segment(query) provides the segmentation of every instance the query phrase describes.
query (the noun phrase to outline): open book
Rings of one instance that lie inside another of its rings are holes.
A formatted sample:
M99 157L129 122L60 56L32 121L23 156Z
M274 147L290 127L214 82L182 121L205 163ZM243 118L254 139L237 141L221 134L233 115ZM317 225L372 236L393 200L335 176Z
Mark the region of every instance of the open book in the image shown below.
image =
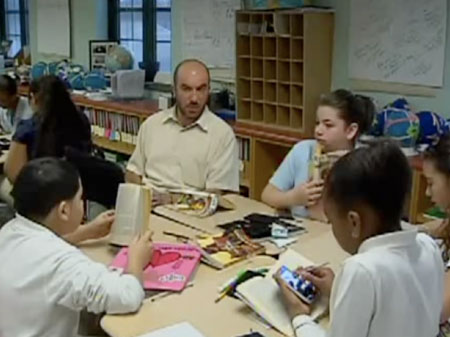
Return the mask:
M145 232L149 227L149 223L151 208L152 198L150 189L141 185L123 183L119 185L118 195L116 202L116 211L115 220L112 226L110 240L111 244L122 246L127 246L133 239L136 235Z
M221 196L216 194L206 192L187 190L175 190L170 192L172 203L164 207L189 215L204 217L214 214L219 207L226 209L234 209L234 204Z
M284 305L279 287L273 276L279 269L283 265L287 266L289 269L294 270L301 266L304 267L315 265L312 262L293 250L288 249L285 253L282 254L276 264L272 266L266 277L255 277L239 285L236 290L238 296L262 318L269 324L284 335L291 336L295 335L290 318ZM313 305L313 309L311 315L313 319L318 319L326 313L328 306L328 299L320 297Z

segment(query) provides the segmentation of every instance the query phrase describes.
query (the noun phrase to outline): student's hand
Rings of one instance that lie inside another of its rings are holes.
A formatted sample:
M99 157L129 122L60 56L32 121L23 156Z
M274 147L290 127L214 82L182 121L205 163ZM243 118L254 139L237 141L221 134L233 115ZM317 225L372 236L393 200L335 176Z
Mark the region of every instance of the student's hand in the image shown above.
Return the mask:
M172 201L171 195L169 193L165 192L159 192L153 189L152 194L152 206L154 207L162 205L170 204Z
M321 198L323 189L323 184L324 184L322 180L312 180L305 183L298 185L288 192L290 194L291 204L294 205L298 205L311 206L317 203L317 201Z
M282 279L280 275L280 270L274 276L274 277L280 288L281 296L289 316L290 316L291 320L300 315L310 315L311 309L309 305L305 303L296 295L294 293L287 285Z
M82 227L86 234L86 239L96 239L101 238L109 234L113 223L115 219L115 210L110 210L100 214L93 220Z
M304 268L299 268L296 272L307 280L314 284L314 285L319 291L322 295L329 298L331 291L333 282L335 277L334 273L330 268L324 267L321 267L312 269Z
M133 274L136 272L142 274L142 270L148 265L151 260L153 253L153 246L151 238L154 233L148 231L143 234L135 237L132 242L129 246L128 255L128 271Z

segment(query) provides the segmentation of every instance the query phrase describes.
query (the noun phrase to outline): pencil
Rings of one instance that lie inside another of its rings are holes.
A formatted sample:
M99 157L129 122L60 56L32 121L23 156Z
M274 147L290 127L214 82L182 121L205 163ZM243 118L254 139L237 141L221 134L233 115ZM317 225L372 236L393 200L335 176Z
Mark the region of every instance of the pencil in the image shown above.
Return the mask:
M164 234L168 236L173 236L173 237L185 240L190 240L192 239L184 235L175 233L174 232L164 231L163 230L163 234Z
M228 290L223 291L215 300L215 303L217 303L223 299L227 294L228 292Z

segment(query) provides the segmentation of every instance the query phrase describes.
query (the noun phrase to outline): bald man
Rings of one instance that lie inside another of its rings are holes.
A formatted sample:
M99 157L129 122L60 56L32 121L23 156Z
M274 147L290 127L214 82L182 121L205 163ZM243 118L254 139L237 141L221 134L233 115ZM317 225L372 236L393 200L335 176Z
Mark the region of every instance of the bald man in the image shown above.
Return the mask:
M239 188L239 174L237 145L234 133L230 126L210 111L207 105L210 88L210 76L207 67L201 62L197 60L185 60L176 67L174 74L174 89L176 100L175 106L151 116L140 127L136 148L127 165L126 182L149 185L154 190L154 194L179 189L191 189L204 191L221 192L226 191L237 192Z

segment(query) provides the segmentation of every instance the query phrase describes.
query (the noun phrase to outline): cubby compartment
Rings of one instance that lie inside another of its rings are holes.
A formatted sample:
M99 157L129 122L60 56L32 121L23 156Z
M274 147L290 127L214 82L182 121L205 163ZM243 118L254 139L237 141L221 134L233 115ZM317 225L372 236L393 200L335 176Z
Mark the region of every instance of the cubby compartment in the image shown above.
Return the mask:
M292 36L296 38L303 37L303 15L296 15L294 14L290 16L290 29L291 27L290 33Z
M290 125L290 111L289 107L279 106L277 106L277 117L276 124L280 126L289 127Z
M257 34L262 34L263 26L263 17L264 17L262 13L251 13L250 16L249 33L254 35Z
M264 123L270 124L274 124L276 123L276 119L277 113L276 114L277 106L274 104L264 104Z
M252 59L251 62L251 77L254 79L261 79L262 81L263 75L263 60L259 59Z
M291 107L290 112L290 126L293 128L297 129L301 129L302 127L303 114L303 110L299 108Z
M251 120L257 122L262 122L263 120L263 104L261 103L252 101L251 106Z
M277 88L277 100L278 104L282 104L289 105L290 103L290 88L289 84L282 84L278 83Z
M251 105L250 101L245 101L241 99L238 102L238 108L237 112L239 119L248 120L251 118Z
M277 40L277 58L280 59L289 60L290 58L290 39L288 38L282 37L278 37Z
M291 78L290 67L290 62L286 61L278 61L277 66L277 80L281 82L289 82Z
M285 14L281 13L276 13L275 16L275 33L278 35L282 35L286 36L290 35L290 15L286 13Z
M294 61L303 61L304 58L303 53L303 44L305 42L301 39L292 39L290 40L291 44L291 59Z
M264 80L272 81L276 80L277 76L276 69L277 71L276 62L277 61L269 60L264 60Z
M264 37L263 43L263 47L264 51L263 56L266 58L276 58L277 54L276 53L276 37L272 36L273 37Z
M252 100L261 101L263 98L263 82L261 81L252 81L251 86L251 96Z
M252 36L251 39L251 56L254 57L262 57L263 55L263 38L259 36Z
M295 106L296 107L303 107L303 87L298 85L291 85L290 90L290 99L291 105Z
M250 16L248 13L238 13L240 12L236 13L236 29L238 34L249 34Z
M240 77L250 77L251 73L250 59L246 58L238 58L237 62L238 74L240 74Z
M250 56L250 37L248 36L238 36L237 39L237 55L239 55L239 57L246 56Z
M289 66L291 66L290 71L291 76L291 80L293 83L302 84L304 83L303 72L303 63L294 62Z
M246 98L250 98L251 91L250 90L250 80L244 79L240 78L242 79L238 79L238 89L240 93L240 97L244 99Z
M263 99L265 102L269 102L276 103L276 84L274 83L268 82L264 82Z

